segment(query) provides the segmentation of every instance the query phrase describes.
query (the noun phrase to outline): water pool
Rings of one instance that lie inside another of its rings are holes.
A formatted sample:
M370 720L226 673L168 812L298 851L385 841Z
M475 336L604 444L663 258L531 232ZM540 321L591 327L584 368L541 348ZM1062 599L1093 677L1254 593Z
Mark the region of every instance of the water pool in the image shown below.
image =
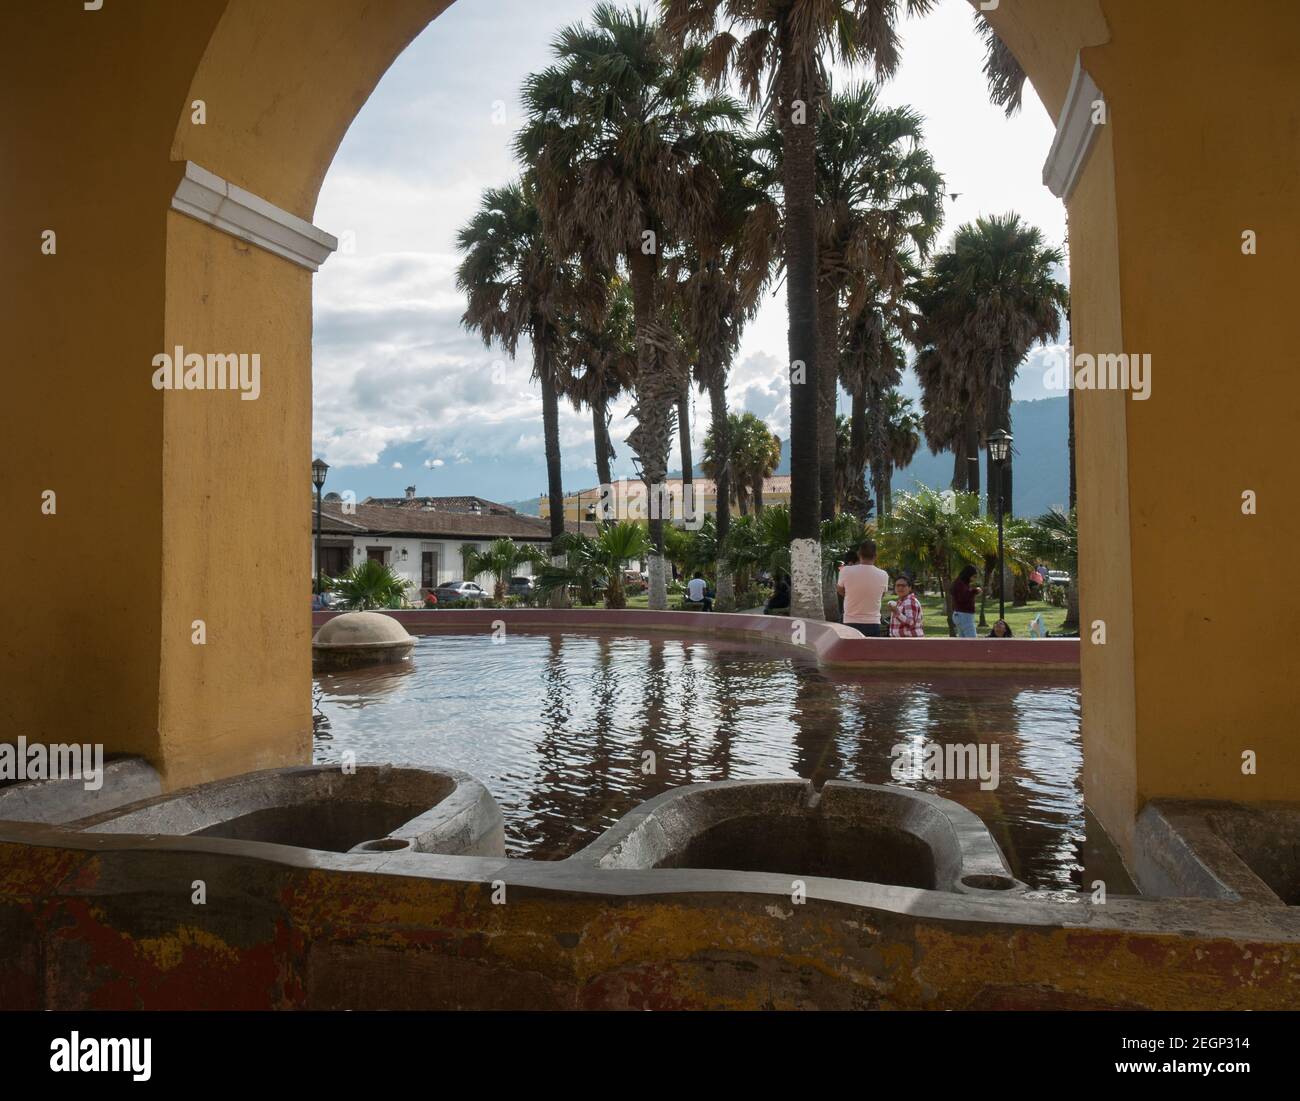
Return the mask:
M707 780L798 776L820 783L833 778L905 785L954 799L985 820L1020 879L1042 892L1079 890L1085 831L1080 775L1079 690L1073 677L1005 672L864 672L826 669L796 649L721 639L566 630L562 634L512 628L499 643L487 632L420 635L410 661L397 665L316 676L315 762L332 763L351 750L359 762L438 764L466 771L484 782L503 808L509 855L539 859L559 859L580 849L634 806L670 787ZM982 791L980 779L927 779L918 753L906 770L892 747L923 742L997 747L998 785Z

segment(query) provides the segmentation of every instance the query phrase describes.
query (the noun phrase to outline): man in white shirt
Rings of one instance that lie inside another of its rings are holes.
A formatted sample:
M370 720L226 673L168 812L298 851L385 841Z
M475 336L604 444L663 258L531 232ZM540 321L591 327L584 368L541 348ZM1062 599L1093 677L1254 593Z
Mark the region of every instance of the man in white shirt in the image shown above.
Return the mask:
M843 624L854 628L867 637L881 637L881 601L889 586L888 573L875 565L877 549L874 541L866 540L858 548L859 560L857 564L845 565L840 569L837 592L844 597Z
M697 571L694 576L687 584L687 597L690 602L702 604L704 611L708 612L712 611L712 601L708 592L707 582L701 572Z

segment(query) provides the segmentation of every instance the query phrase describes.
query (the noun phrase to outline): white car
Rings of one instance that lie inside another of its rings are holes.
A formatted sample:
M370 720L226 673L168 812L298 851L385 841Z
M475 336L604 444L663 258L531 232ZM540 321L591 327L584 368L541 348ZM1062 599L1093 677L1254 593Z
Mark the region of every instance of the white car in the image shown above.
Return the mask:
M490 594L474 582L460 581L444 583L433 591L439 604L451 603L458 600L475 601L481 601L487 599Z
M1046 575L1046 582L1049 584L1067 586L1071 583L1071 575L1065 571L1049 570Z

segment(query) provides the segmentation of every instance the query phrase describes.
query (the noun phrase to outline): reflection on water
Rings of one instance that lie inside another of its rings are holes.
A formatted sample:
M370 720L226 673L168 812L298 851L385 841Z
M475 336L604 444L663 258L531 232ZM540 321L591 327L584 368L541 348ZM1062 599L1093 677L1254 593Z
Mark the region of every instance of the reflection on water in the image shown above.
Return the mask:
M1077 890L1084 821L1080 782L1079 701L1076 683L1009 673L866 673L826 670L796 651L711 639L704 640L594 633L545 634L514 630L499 644L484 634L420 636L409 664L318 676L315 760L328 764L350 749L358 761L437 764L464 770L482 780L503 807L510 855L557 859L578 850L638 803L670 787L709 779L791 777L893 783L891 747L901 742L996 743L1001 783L981 792L978 780L901 781L960 802L986 821L1020 878L1040 890Z

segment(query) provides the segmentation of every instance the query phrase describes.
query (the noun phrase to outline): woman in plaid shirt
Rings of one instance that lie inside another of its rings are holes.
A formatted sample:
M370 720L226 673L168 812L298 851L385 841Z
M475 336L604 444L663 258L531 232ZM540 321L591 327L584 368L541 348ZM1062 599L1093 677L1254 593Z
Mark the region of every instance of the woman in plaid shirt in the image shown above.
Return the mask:
M924 637L922 606L913 592L910 579L905 575L900 575L895 582L895 590L898 600L888 604L891 616L889 631L890 637L911 638Z

